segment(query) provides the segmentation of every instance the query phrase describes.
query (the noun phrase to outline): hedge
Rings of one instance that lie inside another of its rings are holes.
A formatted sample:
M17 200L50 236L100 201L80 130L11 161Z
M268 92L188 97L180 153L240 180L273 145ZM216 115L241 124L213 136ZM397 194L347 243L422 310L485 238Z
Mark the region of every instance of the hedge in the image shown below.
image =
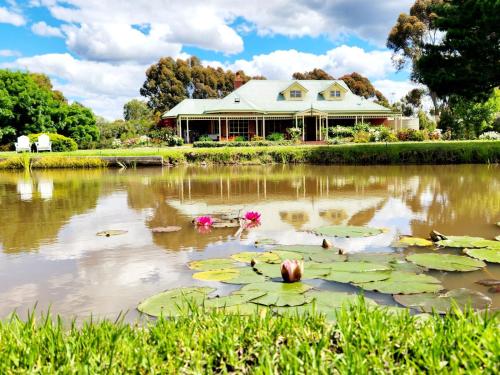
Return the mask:
M77 143L72 139L68 137L59 134L53 133L40 133L36 134L30 134L29 136L30 142L34 143L38 141L38 137L42 134L48 135L50 140L52 144L52 152L56 152L77 151L78 147Z

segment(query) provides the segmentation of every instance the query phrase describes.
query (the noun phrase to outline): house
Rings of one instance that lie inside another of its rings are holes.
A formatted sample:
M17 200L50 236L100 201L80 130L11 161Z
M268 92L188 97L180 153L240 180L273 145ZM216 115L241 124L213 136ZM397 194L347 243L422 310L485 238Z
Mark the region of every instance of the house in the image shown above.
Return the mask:
M188 143L196 140L202 135L207 135L216 140L231 140L239 136L249 140L256 136L264 137L275 132L285 133L287 128L297 127L302 130L302 141L322 141L327 135L326 128L336 125L353 125L359 122L367 122L375 125L388 124L396 128L401 124L401 114L352 93L346 84L340 80L251 80L242 85L235 81L236 90L222 99L186 99L161 116L167 124L176 128L179 135Z

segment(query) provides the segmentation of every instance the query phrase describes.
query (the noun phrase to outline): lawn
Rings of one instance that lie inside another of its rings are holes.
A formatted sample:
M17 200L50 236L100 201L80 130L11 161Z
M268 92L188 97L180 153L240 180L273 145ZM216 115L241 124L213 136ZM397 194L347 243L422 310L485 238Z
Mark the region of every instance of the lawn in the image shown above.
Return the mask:
M41 319L37 321L32 317L25 322L15 318L0 323L0 373L112 373L249 373L266 374L289 373L340 373L345 374L382 373L447 373L492 374L497 373L500 361L499 316L468 312L442 316L423 315L411 316L405 309L398 313L369 309L363 304L340 310L335 323L329 323L320 315L282 317L269 315L244 317L215 312L174 319L160 319L155 322L132 325L121 322L100 321L65 325L61 319Z
M84 156L89 157L113 156L117 157L134 156L161 156L166 163L176 164L183 163L242 164L293 163L334 164L356 164L360 165L375 164L451 164L474 163L500 163L500 141L446 141L444 142L408 142L386 143L369 143L334 145L310 145L247 147L193 148L188 146L169 148L148 148L97 150L82 150L71 152L35 154L30 154L28 158L58 159L47 160L38 167L42 168L63 167L65 163L63 157L73 157L68 163L68 167L78 167L79 162L75 158ZM27 161L28 156L19 156L12 152L0 153L0 159L7 159L0 163L0 168L23 168ZM102 163L91 163L87 161L81 167L102 166Z

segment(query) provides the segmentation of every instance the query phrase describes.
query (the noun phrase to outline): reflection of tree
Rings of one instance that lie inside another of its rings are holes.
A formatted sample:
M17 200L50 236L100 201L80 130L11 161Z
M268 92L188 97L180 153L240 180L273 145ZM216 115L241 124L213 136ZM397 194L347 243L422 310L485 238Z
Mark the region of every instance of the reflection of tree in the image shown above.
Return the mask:
M296 230L301 230L304 225L309 222L309 217L307 213L306 212L294 211L289 212L283 211L279 213L281 220L293 226Z
M330 224L334 225L338 225L348 218L348 216L345 210L337 209L330 209L332 210L320 211L319 216L324 219L327 220Z
M0 241L5 252L13 252L37 250L42 243L55 241L58 233L62 226L67 223L72 216L85 212L95 207L99 196L100 184L99 179L91 178L84 173L76 173L56 171L39 173L32 176L26 176L16 173L3 173L0 177L2 182L0 190L1 194L0 198L1 204L0 212L2 219L2 225L0 225ZM42 199L35 192L30 200L22 201L16 193L16 184L19 179L36 185L39 177L54 180L53 195L51 199Z

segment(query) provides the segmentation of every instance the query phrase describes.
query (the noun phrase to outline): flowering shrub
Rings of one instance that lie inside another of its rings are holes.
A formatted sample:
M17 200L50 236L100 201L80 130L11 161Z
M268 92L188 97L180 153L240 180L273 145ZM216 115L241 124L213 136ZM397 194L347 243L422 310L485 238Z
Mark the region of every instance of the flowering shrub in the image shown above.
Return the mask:
M271 141L280 141L284 140L284 134L282 133L270 133L266 138L266 140Z
M299 128L291 127L293 128L289 128L286 130L291 140L297 142L299 141L302 135L302 130Z
M111 144L111 146L114 150L115 149L122 147L122 141L120 139L114 138Z
M329 137L336 138L349 138L354 136L354 128L352 127L347 127L338 125L334 127L330 127L328 130Z
M493 131L489 131L484 133L479 136L479 139L484 140L500 140L500 133L498 132Z
M435 130L431 131L428 133L430 141L431 140L441 140L442 138L442 133L441 129L433 129Z

